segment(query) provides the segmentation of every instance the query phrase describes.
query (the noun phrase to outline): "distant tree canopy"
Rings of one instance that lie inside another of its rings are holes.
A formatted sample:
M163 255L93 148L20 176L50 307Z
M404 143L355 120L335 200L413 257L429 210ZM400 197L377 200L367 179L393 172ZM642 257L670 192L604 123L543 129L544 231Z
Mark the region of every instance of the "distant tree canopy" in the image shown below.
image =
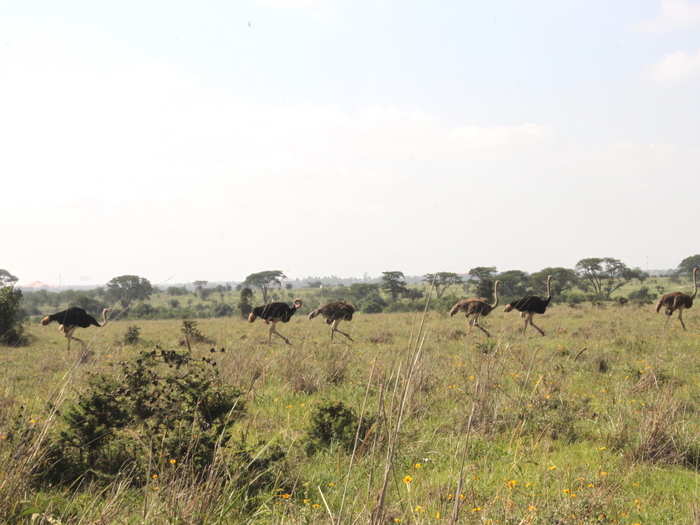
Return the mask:
M391 296L392 301L396 301L399 297L404 296L407 291L405 276L402 271L387 271L382 273L382 281L381 288Z
M274 286L281 287L283 279L287 279L282 271L276 270L272 271L265 271L249 274L241 285L243 287L251 287L258 288L261 292L264 304L268 302L268 292L270 288Z
M453 285L459 285L463 284L463 280L457 273L451 272L439 272L435 273L429 273L424 275L423 281L429 285L434 287L437 299L442 297L442 296L449 287Z
M692 274L693 268L700 267L700 255L695 255L684 258L678 266L677 274L684 275Z
M151 284L147 279L133 275L124 275L113 278L106 284L106 295L111 300L120 303L123 308L127 308L132 301L141 300L146 300L153 294L153 288Z
M494 279L497 270L496 267L476 267L469 270L468 274L473 280L476 295L480 297L489 297L492 292Z
M208 283L208 281L204 280L197 280L192 283L192 284L194 288L194 294L200 296L200 298L205 299L204 294L203 292Z
M497 274L497 279L501 281L500 292L505 299L511 300L522 297L529 294L530 288L530 280L528 274L519 270L511 270ZM493 293L490 288L487 293ZM483 295L483 297L488 297L491 295Z
M13 286L19 279L13 275L8 271L4 269L0 269L0 286Z
M633 279L638 279L643 282L647 275L639 269L631 269L619 260L608 257L603 258L588 258L580 260L576 265L576 270L581 280L581 285L592 291L597 298L604 299L609 299L612 293Z
M567 268L559 267L549 267L530 275L531 287L534 294L540 294L541 289L543 297L547 276L552 275L551 288L554 302L561 296L563 292L579 286L579 278L575 271Z
M322 281L318 280L311 280L306 283L306 286L310 288L321 288L322 286Z

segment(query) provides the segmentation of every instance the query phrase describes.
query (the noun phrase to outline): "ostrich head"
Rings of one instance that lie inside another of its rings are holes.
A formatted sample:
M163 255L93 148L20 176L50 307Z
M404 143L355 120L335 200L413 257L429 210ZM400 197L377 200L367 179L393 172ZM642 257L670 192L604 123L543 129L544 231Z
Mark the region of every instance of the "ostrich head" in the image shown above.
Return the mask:
M48 325L51 321L50 317L49 316L45 316L41 321L41 324L45 326L46 325Z
M512 311L513 307L513 305L511 304L507 304L504 309L504 312L508 312Z
M303 302L301 299L297 298L298 299L295 299L293 303L293 307L294 309L298 309L302 307L303 306Z

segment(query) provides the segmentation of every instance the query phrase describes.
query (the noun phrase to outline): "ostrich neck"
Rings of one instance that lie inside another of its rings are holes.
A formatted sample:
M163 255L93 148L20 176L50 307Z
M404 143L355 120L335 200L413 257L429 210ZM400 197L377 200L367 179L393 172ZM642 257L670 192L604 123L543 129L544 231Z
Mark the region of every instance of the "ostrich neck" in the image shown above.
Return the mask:
M551 300L551 287L550 283L551 279L551 276L549 276L547 280L546 287L547 297L547 301Z
M494 307L498 306L499 301L498 292L498 288L499 282L497 281L494 286L494 302L491 306L492 308L496 308Z
M696 268L693 272L693 277L694 289L693 293L691 297L693 299L695 299L698 290L697 279L697 270Z

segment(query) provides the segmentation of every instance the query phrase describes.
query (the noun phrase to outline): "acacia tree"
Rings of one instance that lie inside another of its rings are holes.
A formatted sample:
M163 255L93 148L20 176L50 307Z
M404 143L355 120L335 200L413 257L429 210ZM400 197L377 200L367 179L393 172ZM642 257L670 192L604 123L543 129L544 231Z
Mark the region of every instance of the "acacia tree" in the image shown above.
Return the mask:
M496 267L476 267L469 270L468 274L471 279L475 281L475 290L477 295L481 297L488 297L492 293L494 277L496 273Z
M406 286L405 275L400 271L387 271L382 273L382 281L381 288L391 296L392 301L396 301L400 296L405 295L408 290Z
M106 286L106 294L109 299L116 302L117 301L121 304L123 308L127 308L132 301L139 300L147 300L153 293L153 287L148 279L133 275L123 275L114 278L109 281Z
M700 255L695 255L684 258L678 266L677 275L685 275L692 274L693 268L700 267Z
M463 280L457 273L451 272L438 272L436 273L429 273L424 275L423 281L435 288L436 297L441 298L444 293L450 286L463 284Z
M268 291L273 286L281 287L283 279L287 279L282 271L275 270L273 271L264 271L251 274L247 276L241 286L244 287L253 287L258 288L261 292L264 304L268 302Z
M198 295L201 299L204 299L204 296L203 291L208 283L208 281L204 280L197 280L192 283L194 287L194 295Z
M13 286L19 279L13 275L8 271L4 269L0 269L0 286Z
M512 270L508 271L502 272L497 275L498 280L501 281L501 293L505 299L512 299L519 298L528 294L529 290L529 277L527 273L519 270ZM490 287L488 293L492 293L491 288ZM484 295L484 297L489 297L489 295Z
M565 291L573 288L579 285L579 278L575 271L571 269L560 267L549 267L530 275L531 287L535 290L544 289L544 284L548 276L552 275L551 290L554 302Z
M633 279L638 279L642 282L647 276L642 270L629 268L622 261L609 257L603 258L588 258L580 260L576 265L576 270L584 285L593 291L595 297L609 300L612 293Z

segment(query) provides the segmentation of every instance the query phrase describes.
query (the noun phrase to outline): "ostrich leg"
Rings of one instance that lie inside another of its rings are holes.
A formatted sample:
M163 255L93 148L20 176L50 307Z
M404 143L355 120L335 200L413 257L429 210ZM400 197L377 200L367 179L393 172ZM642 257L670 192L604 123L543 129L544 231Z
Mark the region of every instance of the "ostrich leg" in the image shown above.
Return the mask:
M332 325L331 338L332 341L333 339L333 335L336 331L337 332L349 339L350 341L354 341L353 340L350 335L338 329L338 325L340 324L341 320L335 320Z

